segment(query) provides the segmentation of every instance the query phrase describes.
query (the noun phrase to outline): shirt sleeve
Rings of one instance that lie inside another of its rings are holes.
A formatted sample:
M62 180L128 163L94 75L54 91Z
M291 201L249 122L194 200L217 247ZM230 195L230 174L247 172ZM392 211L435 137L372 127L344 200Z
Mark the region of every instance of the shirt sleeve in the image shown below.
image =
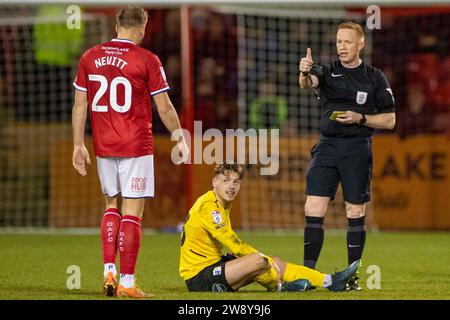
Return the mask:
M376 86L376 90L375 98L376 106L380 114L381 113L388 113L395 112L395 101L391 87L384 73L377 69Z
M233 255L239 256L244 256L253 253L258 252L255 248L239 239L236 233L232 229L228 219L224 219L223 214L219 209L212 205L210 206L206 206L202 212L201 223L203 228L208 231L209 234L223 245L229 249Z
M311 69L310 70L310 74L315 76L318 78L319 82L319 86L323 84L324 82L325 77L324 76L324 66L320 65L313 65Z
M79 63L76 77L73 83L73 85L76 89L80 91L87 92L87 83L85 66L84 61L84 54L80 59Z
M153 96L166 91L170 90L163 67L159 59L156 55L152 55L148 64L148 85L150 93Z

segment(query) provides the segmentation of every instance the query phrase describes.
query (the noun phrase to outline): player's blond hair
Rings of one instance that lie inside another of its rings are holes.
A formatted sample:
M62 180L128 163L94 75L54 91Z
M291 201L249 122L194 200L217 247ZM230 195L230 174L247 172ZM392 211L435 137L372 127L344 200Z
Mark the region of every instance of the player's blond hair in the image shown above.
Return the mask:
M232 172L238 173L239 179L242 179L244 175L244 171L242 166L238 164L228 164L224 163L226 164L221 164L216 166L215 168L214 175L216 176L222 174L226 175L227 176Z
M365 37L364 32L364 31L361 25L350 21L342 23L338 26L338 31L342 29L347 29L354 30L361 39L364 40Z
M126 5L118 10L116 16L117 23L119 27L129 28L134 27L139 27L147 23L148 18L148 14L142 7L133 5Z

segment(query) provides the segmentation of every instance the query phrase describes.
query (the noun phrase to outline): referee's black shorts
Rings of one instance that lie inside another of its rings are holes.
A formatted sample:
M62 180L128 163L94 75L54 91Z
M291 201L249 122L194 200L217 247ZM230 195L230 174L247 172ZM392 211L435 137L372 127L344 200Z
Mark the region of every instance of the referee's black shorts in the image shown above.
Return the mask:
M362 204L370 201L370 185L372 173L372 154L371 137L360 137L338 138L324 137L322 136L319 143L314 146L311 151L312 160L307 171L306 195L329 197L333 200L337 190L339 182L341 182L345 201L354 204Z

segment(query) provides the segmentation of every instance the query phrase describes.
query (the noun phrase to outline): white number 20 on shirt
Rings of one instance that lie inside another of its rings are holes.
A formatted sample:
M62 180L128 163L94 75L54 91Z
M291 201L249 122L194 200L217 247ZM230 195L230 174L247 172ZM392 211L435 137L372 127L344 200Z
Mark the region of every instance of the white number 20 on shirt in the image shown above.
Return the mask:
M110 84L110 95L109 99L110 105L115 112L123 113L127 112L131 108L132 87L130 82L126 78L118 76L113 79ZM108 86L108 82L107 78L101 75L89 74L87 78L91 81L96 81L100 83L100 87L96 93L93 100L92 105L92 112L108 112L108 105L98 105L100 98L104 95L107 90ZM117 87L119 84L123 85L125 90L124 101L124 105L119 105L117 102Z

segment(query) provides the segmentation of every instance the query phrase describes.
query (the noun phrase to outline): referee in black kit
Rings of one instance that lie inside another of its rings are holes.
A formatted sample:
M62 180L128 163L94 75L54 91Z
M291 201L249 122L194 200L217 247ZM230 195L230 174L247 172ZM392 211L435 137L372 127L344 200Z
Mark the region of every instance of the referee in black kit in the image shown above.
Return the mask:
M352 22L339 24L336 41L338 60L328 64L314 65L310 48L307 49L306 57L301 59L299 67L300 71L299 84L302 89L313 89L320 102L322 113L320 125L320 141L311 150L312 160L308 168L306 190L307 198L305 206L306 224L304 234L304 266L315 268L324 240L323 222L328 204L334 197L340 181L342 186L348 223L347 241L348 259L349 264L361 258L364 248L366 235L365 226L365 216L366 204L370 199L370 184L372 172L372 162L371 139L374 129L393 129L395 125L395 104L390 85L382 71L366 64L360 58L360 52L365 46L363 29L360 25ZM346 290L362 290L356 280L348 286Z

